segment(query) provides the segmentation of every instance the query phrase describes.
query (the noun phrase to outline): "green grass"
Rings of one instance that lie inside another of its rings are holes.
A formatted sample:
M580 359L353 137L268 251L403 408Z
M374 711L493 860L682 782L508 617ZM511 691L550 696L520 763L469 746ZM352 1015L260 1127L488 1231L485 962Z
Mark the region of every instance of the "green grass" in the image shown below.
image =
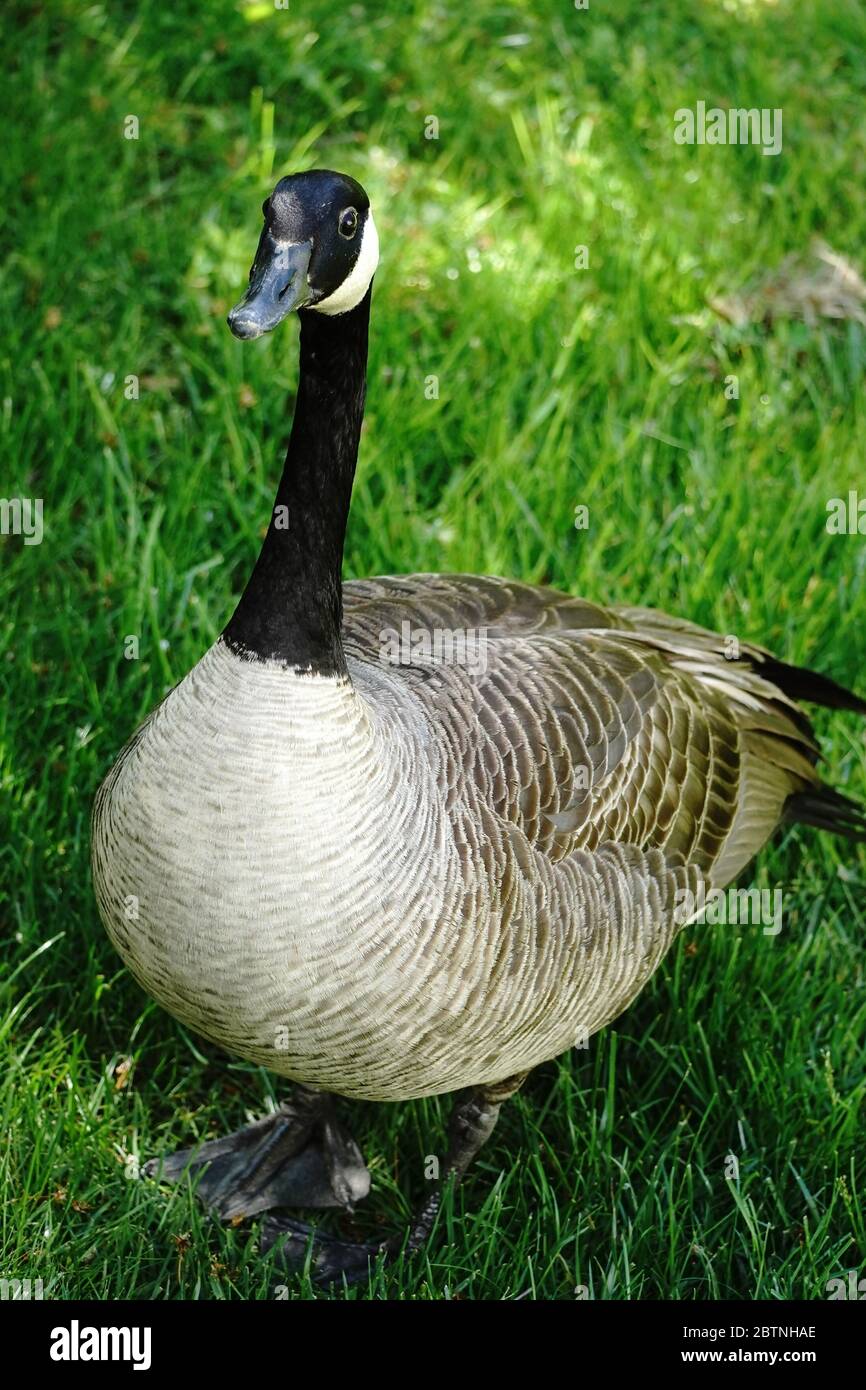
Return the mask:
M417 0L342 7L311 0L284 13L265 4L19 3L3 9L18 67L7 77L4 107L15 114L2 158L2 495L44 498L44 543L0 536L0 840L2 1184L0 1276L41 1278L50 1297L272 1298L278 1275L256 1252L254 1227L224 1230L203 1219L192 1196L126 1179L125 1161L234 1127L276 1095L273 1079L198 1042L147 1001L117 960L98 922L87 867L92 795L130 731L216 637L253 561L280 466L296 372L295 328L244 348L224 328L256 244L259 203L280 173L317 164L346 169L370 189L384 249L375 295L368 415L346 553L347 575L457 568L545 581L601 601L653 603L866 688L866 542L825 532L826 500L866 486L865 331L857 322L731 326L706 308L821 237L856 262L866 241L866 21L856 0L596 5L581 13L562 0L452 6ZM338 1297L572 1299L581 1285L595 1298L824 1298L827 1279L865 1264L863 1103L865 1094L864 851L795 830L759 858L754 881L785 889L785 929L706 927L689 931L617 1026L534 1074L443 1217L429 1254ZM425 1190L424 1155L442 1152L445 1101L351 1108L375 1183L353 1230L391 1232ZM696 103L784 108L784 153L674 145L673 112ZM834 781L866 797L863 729L845 716L818 720ZM574 530L575 505L590 506L590 529ZM127 635L139 636L140 660L123 659ZM140 139L122 138L128 114L140 118ZM574 270L575 246L589 246L590 268ZM439 140L424 140L425 116L439 117ZM739 376L739 400L724 398L726 375ZM328 1297L297 1280L290 1297ZM140 378L140 399L124 399L129 374ZM739 1156L739 1179L725 1177L729 1152Z

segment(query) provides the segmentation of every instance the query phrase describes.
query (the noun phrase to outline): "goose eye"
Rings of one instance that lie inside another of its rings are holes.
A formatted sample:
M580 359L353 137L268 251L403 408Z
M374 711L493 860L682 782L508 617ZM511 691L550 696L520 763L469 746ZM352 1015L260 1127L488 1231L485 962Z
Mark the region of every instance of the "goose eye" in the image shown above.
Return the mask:
M340 235L347 239L351 239L355 235L358 225L358 216L357 211L353 208L346 208L340 215L338 223L338 228Z

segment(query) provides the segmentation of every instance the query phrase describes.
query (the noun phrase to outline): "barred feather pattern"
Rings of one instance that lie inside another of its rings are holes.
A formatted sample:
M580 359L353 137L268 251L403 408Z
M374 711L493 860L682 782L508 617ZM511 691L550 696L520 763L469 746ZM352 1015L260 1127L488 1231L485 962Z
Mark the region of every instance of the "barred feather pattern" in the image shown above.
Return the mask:
M548 589L473 576L414 575L345 584L343 638L349 678L327 678L241 657L219 640L133 736L101 788L94 808L93 869L99 909L112 942L146 991L189 1027L232 1052L298 1081L351 1097L393 1101L504 1080L558 1054L598 1030L627 1008L661 961L684 920L676 911L685 891L726 886L776 829L789 796L818 784L812 733L800 708L760 674L763 649L747 648L728 662L720 636L644 609L607 609ZM483 663L396 664L382 637L406 623L412 631L484 632Z

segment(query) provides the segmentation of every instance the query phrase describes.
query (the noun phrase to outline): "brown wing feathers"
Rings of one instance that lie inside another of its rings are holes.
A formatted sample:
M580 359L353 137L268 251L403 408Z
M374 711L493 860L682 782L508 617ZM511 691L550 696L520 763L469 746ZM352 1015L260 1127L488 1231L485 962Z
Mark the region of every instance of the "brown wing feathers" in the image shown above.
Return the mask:
M758 850L784 816L859 838L866 836L866 818L859 808L822 786L815 771L818 752L807 717L795 702L800 698L866 713L866 703L826 678L779 662L762 648L743 645L736 661L725 660L724 638L699 627L641 608L607 609L548 589L474 576L420 575L350 582L344 587L345 650L363 662L378 659L383 629L459 629L485 635L486 670L468 677L464 670L402 668L444 720L437 725L450 744L448 764L457 796L462 775L476 797L554 862L609 842L662 850L668 863L689 862L721 883L729 881Z

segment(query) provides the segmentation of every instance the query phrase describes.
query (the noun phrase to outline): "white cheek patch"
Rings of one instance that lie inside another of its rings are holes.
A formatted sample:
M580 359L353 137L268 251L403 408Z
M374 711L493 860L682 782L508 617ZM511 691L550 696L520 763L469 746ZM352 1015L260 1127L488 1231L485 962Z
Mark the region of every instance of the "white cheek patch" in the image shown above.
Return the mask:
M352 270L340 286L330 295L308 308L330 315L338 315L353 309L364 297L377 267L379 258L379 243L372 210L368 211L362 235L360 251Z

